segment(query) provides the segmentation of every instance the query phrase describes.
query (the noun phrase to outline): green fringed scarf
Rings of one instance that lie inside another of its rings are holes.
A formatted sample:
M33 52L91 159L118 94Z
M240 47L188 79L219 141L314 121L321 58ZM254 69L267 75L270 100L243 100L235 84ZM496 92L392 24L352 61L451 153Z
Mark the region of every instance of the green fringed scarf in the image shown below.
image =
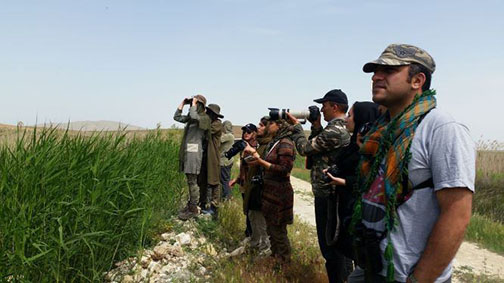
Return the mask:
M387 263L387 282L394 282L394 271L393 256L394 248L391 241L390 234L396 224L396 210L399 205L406 201L412 191L412 186L408 184L408 164L411 158L410 147L417 127L423 116L436 106L435 90L427 90L420 95L416 95L413 102L398 115L389 121L389 115L383 115L367 135L360 151L361 159L357 171L357 180L354 190L357 195L357 200L355 205L350 229L353 233L355 225L362 220L362 195L368 192L378 175L379 169L385 159L383 195L385 200L385 231L388 241L384 256Z

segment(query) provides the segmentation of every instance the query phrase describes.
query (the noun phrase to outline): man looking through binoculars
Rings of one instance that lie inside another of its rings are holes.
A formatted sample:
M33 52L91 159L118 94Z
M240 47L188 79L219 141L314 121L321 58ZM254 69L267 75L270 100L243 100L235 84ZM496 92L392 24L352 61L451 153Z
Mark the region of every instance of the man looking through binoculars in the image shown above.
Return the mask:
M205 142L207 130L210 130L211 120L205 110L206 98L202 95L197 95L191 98L185 98L178 107L174 115L174 120L185 124L183 136L179 154L179 170L185 174L187 179L189 190L189 199L186 207L181 210L179 214L180 219L185 220L197 216L199 212L197 206L199 201L200 189L197 182L198 176L201 172L202 168L203 153L205 149ZM189 111L188 115L182 115L182 111L186 103L190 105Z

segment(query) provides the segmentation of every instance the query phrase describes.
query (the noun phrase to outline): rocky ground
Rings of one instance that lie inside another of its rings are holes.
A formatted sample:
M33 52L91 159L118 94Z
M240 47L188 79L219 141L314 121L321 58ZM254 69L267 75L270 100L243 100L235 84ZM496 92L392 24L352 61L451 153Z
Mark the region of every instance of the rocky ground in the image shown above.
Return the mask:
M174 219L177 230L184 231L179 233L173 232L165 233L161 235L161 239L153 249L144 250L139 257L131 257L115 264L116 268L106 273L104 278L106 282L122 282L124 283L133 282L207 282L211 279L207 268L220 259L224 257L231 257L239 255L245 251L243 246L229 253L224 249L220 250L207 240L206 237L199 232L194 219L184 222ZM202 215L199 219L202 221L212 221L210 217Z

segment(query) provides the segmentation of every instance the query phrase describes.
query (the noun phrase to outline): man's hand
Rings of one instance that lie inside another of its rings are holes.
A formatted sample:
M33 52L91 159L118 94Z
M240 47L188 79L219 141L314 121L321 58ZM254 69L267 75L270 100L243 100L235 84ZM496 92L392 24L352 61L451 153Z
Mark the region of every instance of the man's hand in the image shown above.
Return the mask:
M238 179L239 178L235 178L235 179L230 180L228 184L231 189L236 183Z
M291 123L289 124L294 125L299 124L299 123L298 119L291 114L292 113L287 112L286 114L288 119L287 118L288 123Z
M246 146L243 151L245 153L251 155L249 154L253 154L257 151L256 150L254 147L250 146L250 144L246 141L245 140Z
M328 175L331 179L331 180L330 184L333 185L340 186L344 186L346 185L346 181L345 179L333 176L332 174L328 172L328 169L324 169L323 172L323 173Z
M189 98L184 98L178 108L180 110L182 110L184 106L186 103L186 101L192 99L191 97L187 97Z
M466 228L470 220L473 194L468 188L445 188L436 192L436 197L439 203L440 213L439 217L433 228L425 249L414 271L413 275L420 282L434 282L436 278L440 276L443 271L454 257L463 240Z
M319 115L317 119L313 121L310 121L310 122L314 128L318 128L322 127L321 122L321 115Z

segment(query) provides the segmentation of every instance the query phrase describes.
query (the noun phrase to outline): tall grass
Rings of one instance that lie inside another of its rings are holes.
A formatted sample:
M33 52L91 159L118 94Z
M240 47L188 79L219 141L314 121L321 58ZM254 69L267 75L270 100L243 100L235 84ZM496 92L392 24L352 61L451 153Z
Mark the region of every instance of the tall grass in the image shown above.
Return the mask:
M479 150L477 157L477 171L475 187L476 187L476 192L474 196L474 211L482 215L484 215L504 225L504 151L488 150Z
M80 133L72 134L52 129L36 130L32 132L17 132L15 143L8 145L4 143L0 147L0 202L2 206L0 213L0 282L8 279L35 282L80 282L101 280L102 272L108 270L115 261L136 253L137 249L149 243L146 234L164 219L174 213L182 196L181 189L184 183L183 176L177 172L178 137L171 132L154 131L138 137L127 137L127 133L93 134L86 136Z

